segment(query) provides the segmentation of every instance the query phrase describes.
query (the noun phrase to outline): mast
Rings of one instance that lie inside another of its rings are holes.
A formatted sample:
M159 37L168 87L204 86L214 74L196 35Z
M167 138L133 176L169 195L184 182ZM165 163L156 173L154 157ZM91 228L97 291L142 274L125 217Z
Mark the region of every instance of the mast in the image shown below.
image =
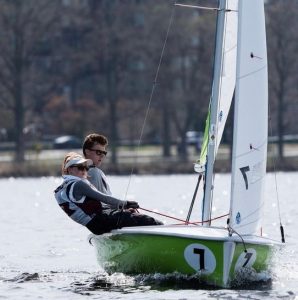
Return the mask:
M225 18L226 0L219 0L219 10L217 15L216 36L216 42L214 60L214 69L213 80L212 93L210 105L210 118L209 135L209 139L207 155L207 161L205 182L203 203L202 214L202 221L204 226L210 226L210 222L205 222L211 219L211 208L213 193L213 174L215 155L216 147L216 143L215 139L217 130L218 108L219 97L220 89L220 78L222 65L223 55L223 41Z

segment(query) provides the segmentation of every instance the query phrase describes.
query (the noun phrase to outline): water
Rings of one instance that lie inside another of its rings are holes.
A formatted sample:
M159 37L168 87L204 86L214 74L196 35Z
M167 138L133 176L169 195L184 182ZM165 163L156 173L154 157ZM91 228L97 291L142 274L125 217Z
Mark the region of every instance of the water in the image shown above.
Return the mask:
M277 257L277 265L270 281L263 281L253 286L234 289L219 289L201 286L196 279L159 275L130 277L119 274L107 275L97 264L93 247L87 241L88 231L83 227L71 221L57 205L54 199L53 190L60 182L60 178L11 179L0 179L1 200L0 205L1 234L0 239L0 299L133 299L263 299L298 299L298 259L297 255L298 233L297 206L298 184L298 173L277 173L277 190L280 202L281 214L286 235L286 247ZM136 176L131 179L128 197L137 200L145 208L156 210L183 219L187 215L187 211L197 179L195 175L172 175L168 176ZM270 233L270 237L280 239L278 213L276 197L275 174L268 174L266 193L267 200L265 217L264 232ZM229 175L216 175L216 183L214 216L219 216L227 212L228 207L225 201L229 196ZM126 192L129 177L109 177L115 196L122 197ZM178 223L161 217L157 217L168 223ZM194 220L200 219L195 215ZM197 208L201 204L196 202ZM218 224L224 221L218 220Z

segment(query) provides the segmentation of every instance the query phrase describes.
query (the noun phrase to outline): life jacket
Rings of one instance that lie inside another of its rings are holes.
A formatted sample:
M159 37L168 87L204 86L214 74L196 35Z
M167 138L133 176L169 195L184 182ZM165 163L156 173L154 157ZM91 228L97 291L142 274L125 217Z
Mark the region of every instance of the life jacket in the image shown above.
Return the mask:
M85 226L87 224L93 219L95 215L102 213L102 207L101 202L95 199L87 198L89 197L84 196L79 199L76 199L73 194L73 190L75 183L79 181L83 181L92 187L88 181L88 180L77 177L75 176L67 175L63 177L65 181L54 191L56 199L59 205L69 217L73 219L76 222Z

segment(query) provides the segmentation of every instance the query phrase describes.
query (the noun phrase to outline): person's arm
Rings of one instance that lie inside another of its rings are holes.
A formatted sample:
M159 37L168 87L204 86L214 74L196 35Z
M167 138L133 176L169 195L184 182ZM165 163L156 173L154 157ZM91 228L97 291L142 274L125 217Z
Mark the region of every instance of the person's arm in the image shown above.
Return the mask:
M99 170L95 167L91 167L88 172L88 176L87 178L91 183L92 185L96 187L97 190L103 192L102 188L101 190L102 183L100 182L101 180L101 176L100 178Z
M83 197L84 196L86 196L90 198L95 199L112 206L113 207L118 208L122 208L126 206L126 201L123 201L114 197L104 194L99 191L96 190L89 186L86 182L82 181L79 181L74 184L73 190L73 194L75 198L75 199L79 199Z

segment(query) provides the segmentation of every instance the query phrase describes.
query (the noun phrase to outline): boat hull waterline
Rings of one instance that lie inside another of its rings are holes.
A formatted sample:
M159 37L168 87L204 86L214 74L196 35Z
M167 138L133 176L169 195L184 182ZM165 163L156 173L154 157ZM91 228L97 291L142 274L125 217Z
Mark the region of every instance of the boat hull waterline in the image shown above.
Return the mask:
M109 273L119 272L130 275L159 273L164 274L178 273L188 275L198 275L201 280L208 284L221 287L229 287L233 281L237 279L237 274L248 272L262 273L270 270L274 250L279 243L269 239L255 236L244 236L243 241L237 236L229 236L226 228L210 228L195 226L161 226L127 228L115 230L110 234L98 235L90 235L89 240L96 250L97 259L102 268Z

